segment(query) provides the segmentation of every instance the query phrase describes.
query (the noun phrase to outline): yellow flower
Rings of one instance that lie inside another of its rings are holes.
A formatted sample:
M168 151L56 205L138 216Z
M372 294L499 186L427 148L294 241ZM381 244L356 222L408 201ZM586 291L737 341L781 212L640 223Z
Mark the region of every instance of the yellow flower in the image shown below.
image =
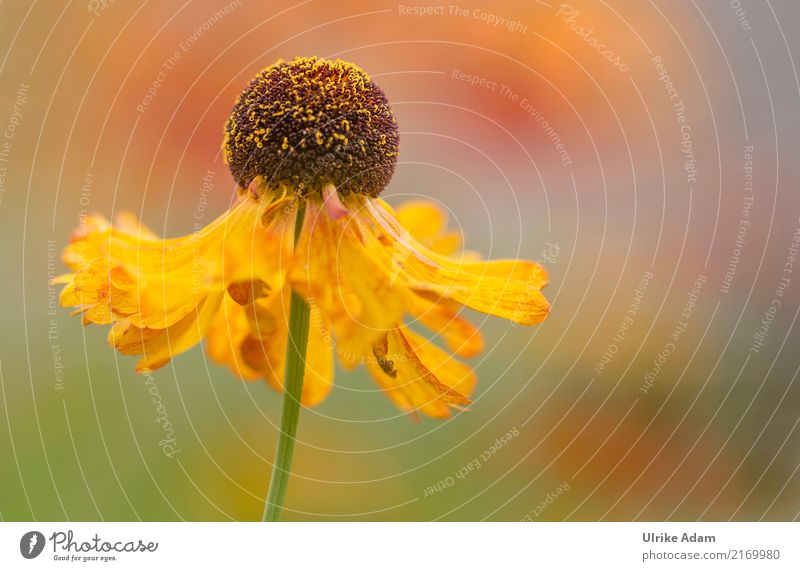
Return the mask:
M72 272L55 280L64 284L60 304L77 308L85 323L112 324L108 341L123 354L141 356L136 370L153 370L205 339L208 355L244 379L265 379L277 390L283 389L290 293L294 290L310 304L311 314L302 401L307 407L319 403L331 391L335 356L346 369L362 363L399 408L441 418L468 404L476 383L473 371L453 356L472 357L484 348L480 332L460 314L463 306L530 325L545 319L550 306L539 290L548 282L544 269L534 262L515 260L481 261L474 255L451 256L462 248L459 234L447 231L445 214L434 204L419 200L394 210L378 196L393 174L399 142L396 120L383 93L362 69L347 62L302 58L269 66L254 79L236 103L226 129L225 156L241 192L230 210L204 229L189 236L162 240L127 214L112 225L97 215L74 234L62 257ZM421 323L442 339L447 351L408 327L410 322ZM298 215L304 216L298 233L294 225Z

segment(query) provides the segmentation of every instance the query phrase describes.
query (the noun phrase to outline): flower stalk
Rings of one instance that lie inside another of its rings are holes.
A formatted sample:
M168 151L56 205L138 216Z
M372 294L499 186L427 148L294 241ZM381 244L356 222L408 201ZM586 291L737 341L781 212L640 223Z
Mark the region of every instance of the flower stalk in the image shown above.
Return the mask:
M280 521L290 474L299 418L309 332L310 314L310 305L293 289L291 295L289 317L289 326L284 387L284 396L280 432L266 501L262 521ZM300 200L295 224L294 240L296 245L303 223L305 212L305 201Z

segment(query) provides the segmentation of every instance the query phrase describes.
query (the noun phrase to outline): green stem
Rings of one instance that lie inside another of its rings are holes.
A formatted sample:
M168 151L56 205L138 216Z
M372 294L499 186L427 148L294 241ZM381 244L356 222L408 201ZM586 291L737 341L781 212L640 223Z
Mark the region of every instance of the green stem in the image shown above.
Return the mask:
M267 497L262 521L280 521L290 474L300 410L310 319L310 308L308 303L293 290L291 294L288 341L284 384L285 388L280 433ZM301 230L305 213L305 204L301 197L296 220L294 238L296 243Z

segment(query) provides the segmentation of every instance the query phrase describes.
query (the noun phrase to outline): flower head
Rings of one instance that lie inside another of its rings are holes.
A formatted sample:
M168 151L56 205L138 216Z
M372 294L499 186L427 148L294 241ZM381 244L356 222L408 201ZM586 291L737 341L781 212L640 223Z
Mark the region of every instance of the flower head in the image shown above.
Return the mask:
M253 79L236 103L226 128L225 155L234 177L241 187L246 188L259 177L273 188L286 184L301 195L320 191L325 183L332 183L342 195L353 192L377 196L388 183L394 171L399 143L397 124L385 95L363 70L350 62L321 60L316 58L298 58L290 62L279 62L265 69Z
M442 418L468 403L477 381L471 369L453 356L472 357L484 348L480 332L461 315L464 306L530 326L545 319L550 306L539 290L548 282L545 270L534 262L519 260L482 261L472 254L452 257L461 247L461 235L447 230L444 211L428 201L416 201L394 209L377 197L394 171L398 144L396 121L383 93L362 70L347 62L302 58L272 65L257 76L236 103L226 129L226 157L241 192L230 210L197 234L163 241L126 214L113 225L97 215L73 237L63 256L72 272L57 279L64 284L61 305L77 307L85 323L112 324L108 341L123 354L140 356L137 369L156 369L205 338L208 355L244 379L265 379L276 389L283 389L290 293L294 290L310 304L311 314L302 403L310 406L322 401L332 387L335 355L346 369L362 363L400 409ZM426 326L444 342L446 350L408 327L412 321Z

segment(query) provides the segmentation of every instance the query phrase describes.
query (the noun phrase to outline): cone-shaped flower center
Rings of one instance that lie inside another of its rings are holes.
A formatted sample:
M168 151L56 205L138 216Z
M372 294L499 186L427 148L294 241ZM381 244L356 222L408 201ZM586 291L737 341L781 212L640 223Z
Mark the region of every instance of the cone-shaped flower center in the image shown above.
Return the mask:
M359 66L341 60L331 61L314 58L298 58L289 62L279 62L260 72L237 100L226 128L225 155L236 182L243 188L261 176L269 187L287 185L304 195L321 191L324 185L332 183L342 195L356 193L377 196L388 183L394 171L399 143L397 124L384 93Z

